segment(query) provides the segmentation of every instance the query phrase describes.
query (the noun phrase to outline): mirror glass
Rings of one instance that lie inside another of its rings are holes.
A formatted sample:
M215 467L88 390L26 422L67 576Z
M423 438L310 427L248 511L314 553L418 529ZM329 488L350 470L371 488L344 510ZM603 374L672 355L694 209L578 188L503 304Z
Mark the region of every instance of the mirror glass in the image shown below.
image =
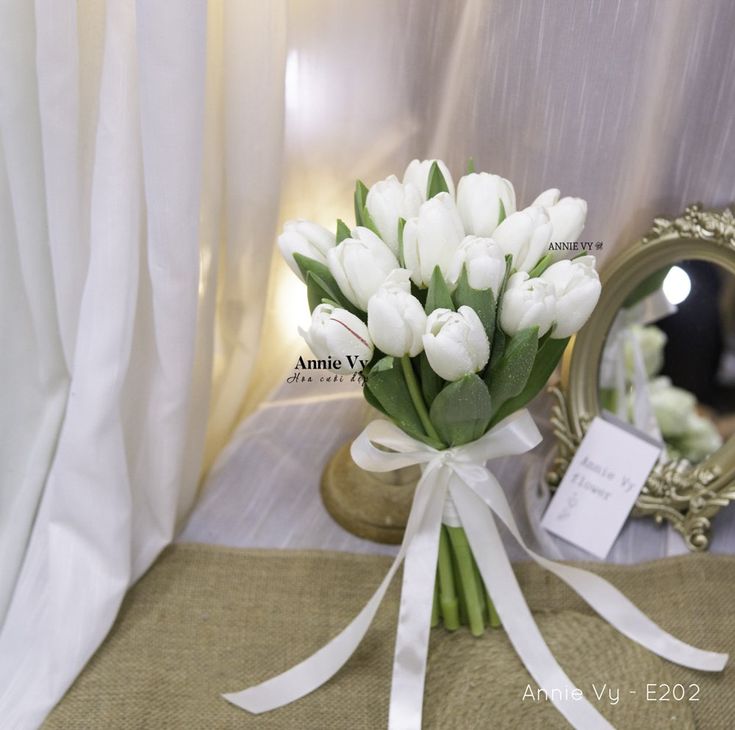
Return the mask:
M684 458L695 464L712 454L735 432L735 276L712 262L691 259L668 265L649 277L634 289L616 316L608 333L601 360L599 379L600 406L665 443L667 459Z

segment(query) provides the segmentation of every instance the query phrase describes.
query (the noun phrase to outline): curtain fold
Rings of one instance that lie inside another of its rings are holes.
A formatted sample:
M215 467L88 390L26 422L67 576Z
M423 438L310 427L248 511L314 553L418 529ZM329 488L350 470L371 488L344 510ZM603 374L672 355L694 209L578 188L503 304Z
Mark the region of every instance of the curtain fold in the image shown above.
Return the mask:
M102 8L69 0L4 0L0 6L0 86L2 267L0 277L3 394L0 489L0 616L7 610L0 637L0 725L11 728L34 728L62 695L111 627L124 593L171 539L196 496L207 434L214 453L234 426L255 360L277 214L281 168L285 13L283 4L108 0Z
M0 213L2 244L0 248L0 311L2 405L0 409L0 615L1 626L16 579L56 442L66 400L69 378L56 318L55 283L48 247L48 233L37 81L35 75L34 13L32 3L4 2L0 7L0 58Z

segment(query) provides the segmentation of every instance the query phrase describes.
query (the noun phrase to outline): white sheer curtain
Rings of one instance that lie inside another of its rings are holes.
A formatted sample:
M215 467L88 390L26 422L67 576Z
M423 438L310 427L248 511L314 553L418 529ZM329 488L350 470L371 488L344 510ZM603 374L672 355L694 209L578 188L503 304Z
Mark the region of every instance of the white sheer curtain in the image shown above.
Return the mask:
M282 3L162 2L47 0L4 0L0 5L0 227L2 262L0 273L2 410L0 414L0 616L6 614L0 640L0 723L5 729L34 727L58 700L110 628L126 588L142 574L169 540L194 499L205 447L217 451L235 422L255 359L278 209L285 53L285 7Z

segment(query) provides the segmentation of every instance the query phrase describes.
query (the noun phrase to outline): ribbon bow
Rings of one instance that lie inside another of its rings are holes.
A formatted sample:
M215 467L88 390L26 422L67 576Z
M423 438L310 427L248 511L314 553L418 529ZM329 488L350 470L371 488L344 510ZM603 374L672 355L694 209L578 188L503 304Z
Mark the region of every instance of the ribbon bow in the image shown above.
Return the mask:
M252 713L262 713L299 699L328 681L353 654L368 629L396 571L405 559L393 669L389 717L389 730L420 730L425 676L441 522L446 519L456 520L465 530L473 555L510 641L536 683L545 690L559 711L574 727L589 730L613 728L587 699L574 692L575 686L560 667L542 637L517 582L492 514L501 520L531 558L567 583L601 616L622 633L663 658L694 669L720 672L727 662L727 655L701 650L672 637L635 607L620 591L593 573L546 559L530 550L522 539L501 486L484 465L487 460L527 452L542 440L530 414L524 409L505 419L476 442L440 451L414 439L386 420L371 422L352 444L352 457L359 466L372 471L388 471L416 464L422 466L402 545L387 574L365 607L341 633L305 660L285 672L244 691L223 695L228 701Z

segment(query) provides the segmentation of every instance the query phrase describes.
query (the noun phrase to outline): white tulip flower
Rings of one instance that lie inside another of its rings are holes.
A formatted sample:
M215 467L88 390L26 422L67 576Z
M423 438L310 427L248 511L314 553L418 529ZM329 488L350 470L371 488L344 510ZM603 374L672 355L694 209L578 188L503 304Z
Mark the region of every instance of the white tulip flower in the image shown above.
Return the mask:
M367 310L368 300L383 283L391 271L399 267L397 258L386 244L372 231L363 227L357 227L352 233L353 238L347 238L327 253L327 264L340 289L350 302L363 311Z
M554 205L559 201L560 195L560 189L552 188L544 191L533 201L532 205L548 208Z
M455 193L455 189L452 177L445 163L440 160L425 160L421 161L414 159L409 164L404 173L403 184L412 183L418 190L424 201L427 199L427 189L430 170L433 162L437 162L439 168L446 182L449 194L454 197Z
M723 439L713 422L693 411L688 420L686 433L678 440L677 445L679 451L683 457L694 463L699 462L719 449L723 443Z
M394 357L417 356L423 349L422 337L425 330L427 317L421 303L410 292L410 272L404 269L397 269L391 273L386 281L368 301L368 330L376 347L383 352Z
M496 298L505 275L506 265L504 252L493 239L474 236L467 236L462 242L454 255L448 270L448 283L451 289L456 288L462 271L462 266L466 267L470 287L479 290L491 290Z
M489 360L489 342L483 325L475 311L468 306L461 306L457 312L442 308L434 310L427 318L426 332L423 336L424 349L430 366L439 376L448 381L455 381L470 373L480 372Z
M317 306L314 310L310 327L308 331L299 328L300 333L316 357L325 360L331 361L334 370L341 372L360 372L372 359L374 348L366 325L357 317L346 310L325 303Z
M657 420L662 435L667 438L679 437L684 435L689 427L691 416L696 413L697 398L689 391L673 386L669 377L661 376L649 381L648 390L649 398Z
M545 209L540 206L531 206L523 210L518 211L508 216L495 230L492 237L505 253L513 256L513 268L517 271L527 272L533 269L539 261L547 252L552 233L552 224Z
M376 183L370 188L366 198L366 207L381 237L396 255L398 254L398 223L400 218L406 220L416 216L424 199L413 183L403 184L392 174L387 178Z
M599 276L595 268L595 256L588 255L571 260L562 260L552 265L544 271L540 278L553 286L556 298L556 323L551 336L556 339L563 339L579 331L589 317L597 303L601 290Z
M581 198L569 197L560 198L560 191L553 188L545 191L534 201L533 205L541 206L545 208L552 224L551 240L556 243L573 242L577 241L585 225L587 212L587 202ZM563 250L553 251L555 259L562 258L568 253Z
M297 253L325 264L328 251L335 246L335 235L321 225L302 219L288 221L284 225L284 231L278 238L278 244L284 259L294 273L303 280L303 276L294 258L294 254Z
M457 191L457 207L466 232L478 236L489 237L500 223L501 203L506 217L512 215L516 210L516 199L513 185L507 180L497 175L483 172L467 174L459 180Z
M505 333L512 336L529 327L537 326L539 338L545 334L550 328L555 319L556 311L556 298L553 284L538 278L530 278L527 272L521 271L514 274L509 278L502 301L500 319L501 327Z
M411 272L411 278L417 286L427 287L435 267L439 266L446 280L449 267L455 252L464 238L464 230L453 199L448 193L441 193L422 204L418 216L408 220L403 231L403 250L405 265Z

